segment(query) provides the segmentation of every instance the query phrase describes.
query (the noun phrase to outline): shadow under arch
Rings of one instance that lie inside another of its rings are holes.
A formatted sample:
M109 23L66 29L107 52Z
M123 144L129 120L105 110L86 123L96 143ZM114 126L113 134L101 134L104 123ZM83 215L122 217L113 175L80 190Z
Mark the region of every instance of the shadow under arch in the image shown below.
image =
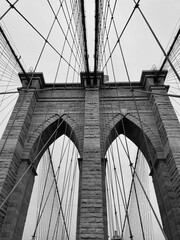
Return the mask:
M23 238L22 237L24 226L26 219L28 209L36 176L37 176L36 170L40 160L43 154L52 143L58 138L64 134L73 142L79 151L78 140L74 129L77 129L78 125L72 118L66 116L66 121L64 120L64 116L54 115L46 121L43 125L40 123L38 128L36 128L34 132L29 133L29 136L26 143L24 143L24 151L22 154L22 158L17 170L17 181L14 185L13 193L9 197L9 205L6 214L4 218L4 222L2 228L0 237L7 233L7 229L11 229L8 233L12 240L13 239L19 240ZM10 239L9 237L5 239Z
M78 139L73 129L67 121L66 121L61 117L56 117L55 121L54 118L51 123L44 127L44 129L40 131L40 130L36 133L36 137L37 138L33 139L33 143L29 152L29 158L33 164L33 165L35 168L36 169L41 158L44 153L50 145L54 142L60 137L64 134L65 135L73 142L78 150L79 152L79 144ZM33 136L30 138L34 138Z
M143 124L143 130L138 125L138 123L135 119L135 123L126 116L121 119L114 124L114 127L111 128L107 137L106 144L106 151L114 140L121 134L123 134L131 140L140 150L143 154L150 168L151 174L159 208L164 231L166 239L179 239L179 233L177 215L179 209L176 192L173 188L172 181L164 154L164 151L160 142L160 137L152 132L150 134L149 128ZM171 193L171 196L168 194Z
M106 142L105 151L106 149L106 153L113 142L118 136L122 134L125 136L135 144L139 149L144 156L145 159L143 159L149 167L148 171L150 170L150 174L149 174L152 178L153 180L157 177L154 174L152 177L151 173L153 171L154 167L155 166L151 166L156 163L156 158L157 160L158 156L157 150L155 144L153 144L153 140L146 134L147 128L147 126L143 129L135 123L131 120L124 116L116 122L109 132ZM159 213L160 211L160 204L162 207L161 200L162 200L160 196L159 195L157 196L158 189L157 185L160 184L156 181L152 181L153 187L154 192L157 199L156 206ZM164 208L161 212L161 221L163 216ZM158 234L163 237L163 234L159 231ZM141 189L141 193L144 194L142 190ZM112 170L114 166L113 164L112 168ZM137 190L137 185L136 187L136 192ZM108 158L108 162L110 162L109 160ZM147 176L148 176L148 172L147 172Z
M24 199L28 200L28 206L26 207L26 211L24 211L25 219L26 219L34 186L36 174L37 169L42 158L47 149L51 146L50 145L63 135L67 136L75 146L79 153L79 144L78 139L74 130L71 126L72 125L73 127L73 120L69 118L69 123L62 118L62 115L60 118L58 115L54 115L44 124L44 128L42 132L41 124L36 130L34 136L32 135L30 138L32 142L29 153L30 160L34 163L33 166L33 174L29 170L26 175L27 179L24 194L25 197L22 202L22 205L24 205ZM25 222L22 224L21 235L22 237L24 233L24 228ZM58 184L57 182L55 185Z
M123 117L122 119L118 121L110 131L110 132L107 138L106 145L106 152L113 141L121 134L122 134L129 138L141 151L145 157L149 165L150 169L152 168L152 160L154 164L157 157L157 153L155 147L145 132L138 126L126 117Z
M77 148L73 150L75 147L73 142L66 135L62 135L56 140L57 142L56 147L53 147L53 151L51 153L51 145L49 150L44 153L39 162L37 170L37 175L33 185L29 207L22 240L29 239L28 237L33 235L34 239L38 239L43 236L45 239L49 239L54 233L55 229L62 229L56 233L61 234L67 235L67 231L66 224L63 223L63 218L71 208L72 212L74 213L72 218L74 223L69 230L68 235L73 234L70 232L75 232L75 228L77 219L78 193L79 179L79 171L77 153ZM50 217L50 212L48 204L51 200L54 203L49 207L52 207L54 216ZM69 204L69 199L73 195L69 193L75 190L72 205L68 205ZM44 227L44 222L43 217L48 223L49 221L49 226L43 230L43 234L39 232L41 232ZM37 206L36 210L39 214L38 221L35 215L34 217L33 211L35 211L35 206ZM37 196L43 203L39 209L37 203ZM40 183L41 180L41 191L36 189L38 189L38 182ZM72 166L74 166L73 171L66 171L65 167L72 170ZM59 146L62 146L63 152L67 152L61 155L62 151ZM73 174L70 174L67 182L67 172ZM61 219L54 223L53 219ZM62 138L65 143L63 148L62 144ZM75 166L76 168L76 178L75 175ZM66 154L70 152L72 153L70 155ZM63 238L58 235L59 239ZM50 177L45 178L49 174ZM66 148L67 145L71 147ZM34 195L36 197L33 199ZM30 230L32 231L30 235ZM51 161L51 164L48 163ZM68 210L66 208L68 206ZM55 203L56 198L56 205Z

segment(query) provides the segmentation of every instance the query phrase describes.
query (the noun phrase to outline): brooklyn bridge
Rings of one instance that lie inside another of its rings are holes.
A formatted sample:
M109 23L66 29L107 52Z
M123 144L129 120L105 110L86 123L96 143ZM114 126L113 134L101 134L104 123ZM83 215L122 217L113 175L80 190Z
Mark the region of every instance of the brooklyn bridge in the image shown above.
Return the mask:
M180 75L180 24L179 19L180 5L178 1L162 1L124 0L53 0L41 1L1 0L0 7L0 179L0 240L112 240L116 239L121 240L180 240L180 125L179 121Z

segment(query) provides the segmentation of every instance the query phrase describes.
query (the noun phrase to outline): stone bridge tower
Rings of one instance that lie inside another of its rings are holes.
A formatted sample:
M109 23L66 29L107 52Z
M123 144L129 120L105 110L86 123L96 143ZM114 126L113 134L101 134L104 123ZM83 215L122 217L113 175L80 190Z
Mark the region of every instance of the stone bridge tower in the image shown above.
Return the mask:
M12 193L0 210L0 240L21 240L23 229L38 164L43 154L50 144L64 133L74 142L81 156L79 160L80 172L79 195L77 226L77 240L94 239L107 240L107 226L105 184L105 154L112 141L120 134L124 134L138 146L146 158L150 167L164 229L169 240L180 240L180 125L167 95L167 88L164 84L166 72L143 71L140 82L134 82L130 87L128 83L104 83L103 73L97 73L81 74L81 84L55 85L45 84L42 73L35 73L27 91L26 75L20 74L22 87L19 91L19 97L0 142L0 204ZM18 183L18 179L26 172L25 177Z

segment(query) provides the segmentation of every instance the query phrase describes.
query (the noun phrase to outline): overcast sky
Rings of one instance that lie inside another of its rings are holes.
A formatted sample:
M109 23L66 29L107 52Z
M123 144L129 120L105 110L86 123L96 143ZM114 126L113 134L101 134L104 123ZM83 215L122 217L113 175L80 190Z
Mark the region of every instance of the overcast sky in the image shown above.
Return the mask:
M17 54L21 57L22 62L26 70L33 69L37 71L43 72L46 82L53 82L55 78L59 57L52 48L47 45L37 66L37 62L44 43L42 39L15 10L10 10L1 21L12 40ZM137 8L130 22L121 39L121 42L130 75L131 80L140 80L142 70L150 70L154 64L159 68L163 59L163 54L143 19ZM180 24L179 20L180 16L180 0L142 0L139 5L162 45L164 49L168 50L168 44L172 42L174 36ZM39 0L19 0L15 7L25 16L42 35L46 37L53 21L53 15L47 1ZM93 70L94 56L94 0L85 0L85 11L86 17L88 46L90 69ZM134 7L134 0L118 0L114 16L119 36ZM127 79L118 46L112 56L117 81L127 81ZM50 43L61 53L64 37L56 23L49 38ZM66 62L62 61L58 76L57 82L66 82L66 74L68 66ZM109 34L110 46L111 50L115 46L117 39L113 26ZM6 0L1 0L0 7L0 17L9 7ZM70 58L70 50L66 44L63 56L68 62ZM62 26L66 32L67 25L62 11L60 17ZM110 81L114 81L111 66L109 61L108 65ZM59 0L52 1L54 10L59 8ZM106 56L109 56L108 46L105 48ZM68 81L72 82L72 74L69 74ZM115 1L110 1L112 9ZM110 20L108 16L107 27ZM73 59L71 63L74 67Z
M139 80L139 78L143 69L150 69L154 64L159 68L163 55L157 44L137 9L121 39L122 45L130 74L131 80ZM166 0L162 2L162 0L142 0L140 3L140 7L164 48L166 48L171 38L175 28L177 31L177 26L179 19L180 2L177 0ZM4 22L22 58L27 69L31 68L35 68L37 60L43 45L43 40L38 35L22 18L15 10L11 10L3 19ZM44 37L46 37L53 20L53 15L47 2L42 0L19 0L15 7L37 28ZM44 72L46 82L52 81L57 67L58 57L51 48L47 46L36 70ZM89 55L90 67L93 71L94 37L94 0L85 0L86 14L87 32ZM117 2L114 17L119 35L120 34L134 6L133 0L121 0ZM56 24L50 36L49 41L61 52L64 37ZM119 55L119 48L114 53L113 60L115 67L116 74L118 79L123 80L126 78ZM109 35L111 50L117 40L113 26ZM1 0L0 16L9 7L5 0ZM63 21L63 13L60 12L62 26L66 32L67 26ZM64 50L63 56L68 60L69 58L68 46L65 52ZM55 1L52 1L54 9L58 9L58 4L59 0ZM110 0L112 10L115 1ZM110 80L113 80L110 72ZM107 57L108 55L108 49L106 48ZM107 27L108 25L109 19L107 22ZM61 81L65 81L63 78Z

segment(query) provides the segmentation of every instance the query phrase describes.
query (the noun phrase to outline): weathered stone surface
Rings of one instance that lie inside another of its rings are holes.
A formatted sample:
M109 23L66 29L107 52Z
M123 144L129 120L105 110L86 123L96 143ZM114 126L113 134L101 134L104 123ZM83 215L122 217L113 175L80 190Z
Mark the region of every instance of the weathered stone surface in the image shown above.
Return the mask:
M145 156L150 167L163 224L168 239L180 240L180 126L168 97L152 93L166 93L166 88L163 84L164 76L160 76L159 82L154 81L154 72L144 72L140 83L133 83L132 87L140 92L133 91L126 83L113 84L108 83L96 88L85 88L80 85L57 85L53 91L25 92L20 92L19 98L0 142L0 202L2 202L11 190L18 179L28 167L31 161L35 161L36 168L43 153L52 142L64 133L74 142L78 149L81 157L80 172L79 202L77 228L77 240L89 239L107 239L107 224L105 190L105 162L104 157L107 149L115 138L120 134L124 134L138 146ZM31 169L28 173L28 177L24 179L0 211L0 226L1 232L0 239L5 240L20 240L33 185L35 171ZM48 88L53 86L44 83L42 74L35 74L32 84L33 89ZM57 134L53 134L58 127ZM152 94L146 93L148 89Z
M103 186L102 175L101 153L100 142L99 113L99 91L97 88L93 88L86 91L85 100L84 133L83 158L82 162L81 171L81 181L79 193L79 203L77 233L77 240L84 239L107 239L107 235L105 229L107 226L106 218L104 218L103 214L103 210L105 206L103 204L103 199L105 196L102 191Z

